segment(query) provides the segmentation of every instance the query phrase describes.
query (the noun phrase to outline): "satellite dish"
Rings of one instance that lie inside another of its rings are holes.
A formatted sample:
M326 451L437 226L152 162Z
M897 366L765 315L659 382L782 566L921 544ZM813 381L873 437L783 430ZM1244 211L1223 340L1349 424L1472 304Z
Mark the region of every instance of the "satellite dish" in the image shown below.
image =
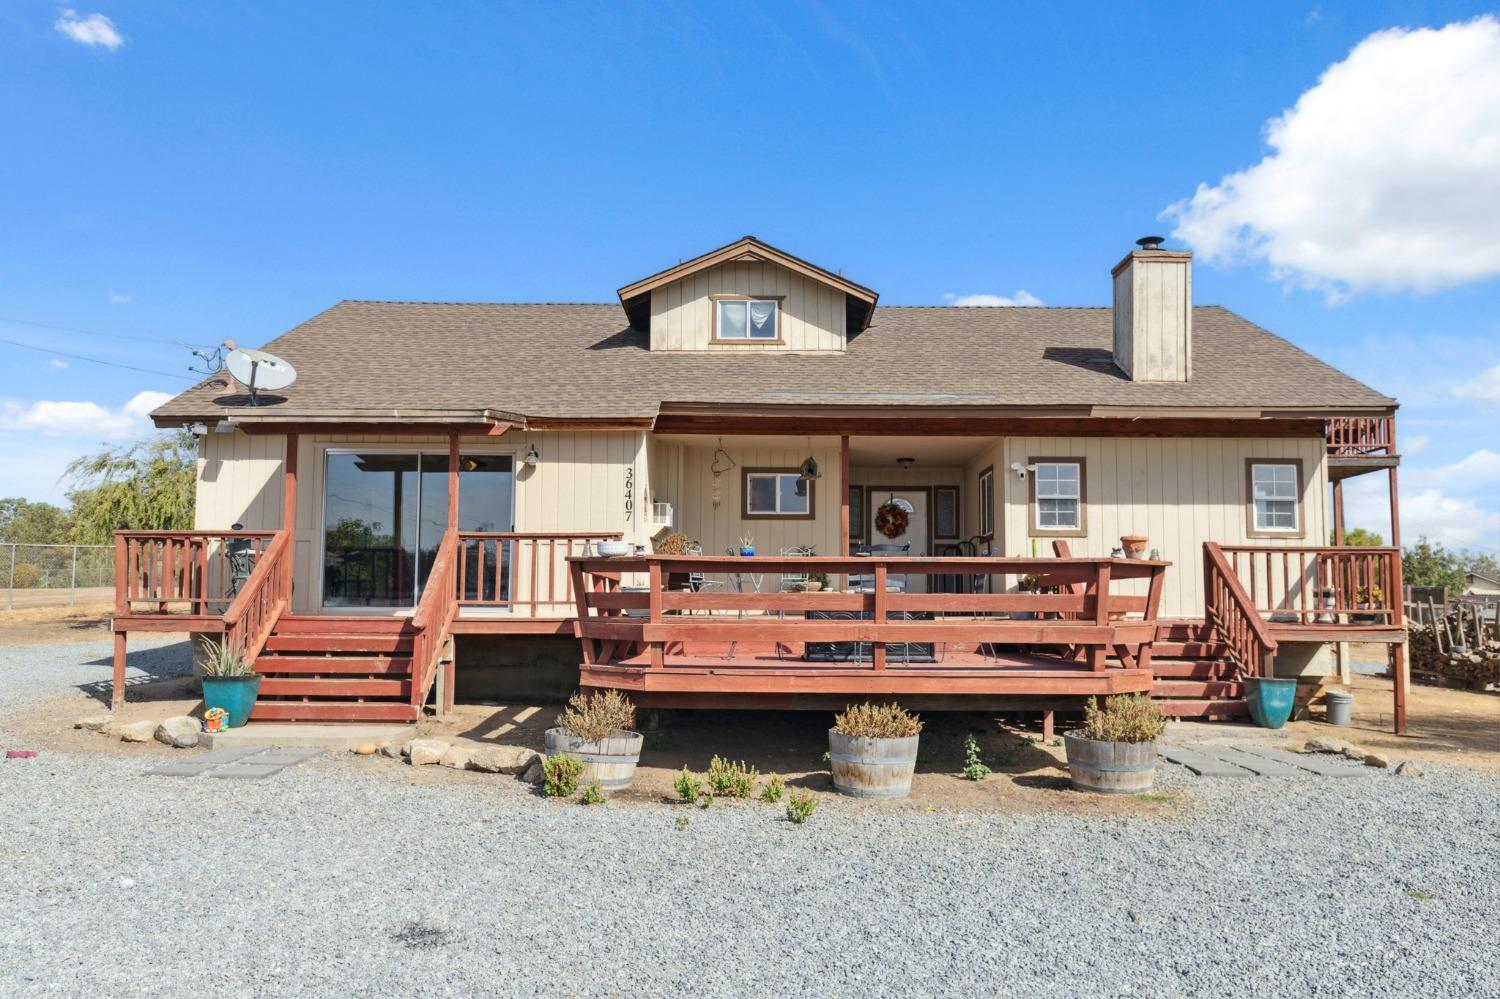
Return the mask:
M231 374L248 388L250 406L258 405L257 394L259 390L279 390L289 386L296 380L296 372L291 364L275 355L259 350L237 348L227 353L225 365Z

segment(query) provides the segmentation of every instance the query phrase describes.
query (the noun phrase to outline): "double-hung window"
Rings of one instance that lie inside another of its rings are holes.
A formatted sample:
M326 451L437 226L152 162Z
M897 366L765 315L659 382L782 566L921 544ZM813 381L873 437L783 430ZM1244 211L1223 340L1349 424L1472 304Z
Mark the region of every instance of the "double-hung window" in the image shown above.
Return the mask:
M774 518L813 519L816 481L801 479L799 471L792 469L745 469L743 481L744 507L741 514L747 519L769 519Z
M1266 461L1252 460L1249 464L1248 480L1250 493L1249 532L1252 536L1300 536L1302 532L1300 504L1301 486L1300 464L1293 461Z
M718 341L763 342L779 341L779 302L775 299L735 298L715 299L715 316L714 339Z
M1044 535L1082 536L1085 532L1084 466L1082 460L1044 459L1029 461L1032 468L1032 528L1034 533Z

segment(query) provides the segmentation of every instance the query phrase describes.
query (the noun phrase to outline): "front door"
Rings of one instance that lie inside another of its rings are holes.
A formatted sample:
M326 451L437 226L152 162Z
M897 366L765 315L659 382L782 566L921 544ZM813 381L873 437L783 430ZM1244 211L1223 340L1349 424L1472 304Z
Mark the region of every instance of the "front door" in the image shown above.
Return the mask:
M322 580L322 605L329 607L409 608L415 606L445 530L448 498L448 458L446 452L329 451L325 457ZM510 531L513 526L513 457L507 454L462 455L460 464L459 529L478 531Z
M929 554L928 521L928 496L926 491L906 491L872 487L870 491L870 514L869 535L871 552L879 552L882 545L910 546L907 554L914 556ZM892 534L882 530L876 524L882 521L881 510L888 504L893 504L907 514L905 528ZM908 592L925 592L927 576L921 575L908 575L905 581Z

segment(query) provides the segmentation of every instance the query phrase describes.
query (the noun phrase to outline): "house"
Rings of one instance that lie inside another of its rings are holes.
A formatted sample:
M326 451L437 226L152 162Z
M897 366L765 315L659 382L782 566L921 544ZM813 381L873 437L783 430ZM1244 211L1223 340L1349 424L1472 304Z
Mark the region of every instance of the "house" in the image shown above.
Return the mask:
M219 376L182 393L152 414L158 427L191 427L201 436L196 531L117 536L116 680L130 630L223 630L266 676L255 717L285 719L413 718L428 701L586 686L626 688L643 705L823 706L854 696L896 696L933 707L1010 705L1050 713L1090 694L1150 690L1173 714L1215 717L1244 713L1240 676L1323 671L1329 641L1384 641L1403 676L1396 485L1395 402L1226 309L1192 303L1191 256L1144 238L1112 268L1112 307L982 308L880 306L877 291L748 236L623 286L612 304L479 304L345 300L266 345L299 375L288 389L255 397ZM1341 542L1343 480L1373 471L1389 475L1394 548L1323 546L1330 528ZM686 554L655 554L654 546L675 532L698 544ZM638 554L605 559L595 546L613 540Z
M1500 599L1500 578L1483 572L1471 571L1466 574L1465 595L1482 599L1492 602Z

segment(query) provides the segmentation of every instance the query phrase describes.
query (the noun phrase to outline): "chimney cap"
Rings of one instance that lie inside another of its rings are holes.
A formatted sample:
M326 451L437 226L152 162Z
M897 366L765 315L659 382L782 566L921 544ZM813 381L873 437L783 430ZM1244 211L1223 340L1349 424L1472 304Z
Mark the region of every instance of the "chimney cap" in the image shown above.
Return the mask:
M1165 242L1165 237L1159 236L1150 235L1139 238L1135 241L1142 250L1151 251L1161 250L1161 244Z

